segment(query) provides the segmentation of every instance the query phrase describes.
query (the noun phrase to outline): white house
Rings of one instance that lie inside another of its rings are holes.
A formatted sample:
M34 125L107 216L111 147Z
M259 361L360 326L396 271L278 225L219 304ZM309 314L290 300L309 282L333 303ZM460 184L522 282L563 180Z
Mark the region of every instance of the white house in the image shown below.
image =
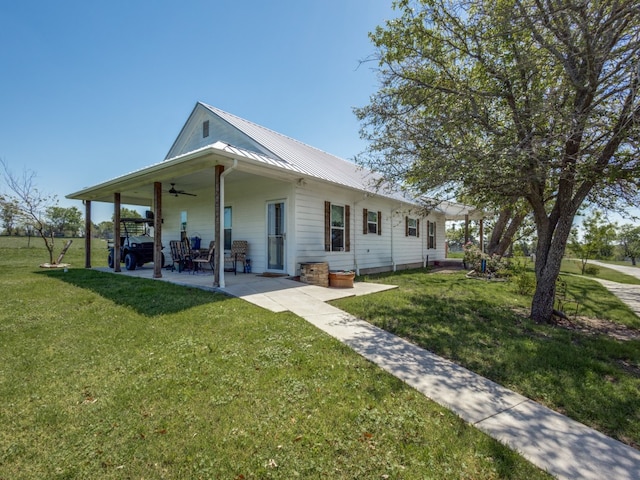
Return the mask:
M228 249L232 240L246 240L249 245L248 255L254 273L270 272L297 275L304 262L328 262L330 270L353 270L364 273L423 266L445 258L445 219L460 219L473 212L471 208L457 204L448 204L425 213L418 203L397 192L376 191L372 186L375 175L347 161L204 103L197 103L166 157L163 161L68 195L70 199L83 200L86 209L87 225L90 226L91 201L114 203L114 214L119 214L121 204L147 206L154 214L157 260L163 244L167 259L169 241L198 235L205 246L212 240ZM223 249L217 248L214 285L224 286ZM162 276L159 260L155 265L154 277ZM90 242L87 241L87 267L90 267ZM168 191L172 189L184 193L175 195ZM116 240L120 237L116 221ZM113 268L121 268L117 260Z

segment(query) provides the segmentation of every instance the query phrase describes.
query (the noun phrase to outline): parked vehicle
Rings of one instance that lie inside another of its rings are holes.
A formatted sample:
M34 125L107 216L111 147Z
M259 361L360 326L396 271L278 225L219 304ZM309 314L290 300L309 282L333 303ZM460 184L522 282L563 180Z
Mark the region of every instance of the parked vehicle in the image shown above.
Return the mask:
M122 218L121 223L120 261L124 263L127 270L133 270L149 262L153 262L154 250L154 241L153 237L149 235L149 225L153 224L153 219L147 218ZM115 260L113 240L108 243L108 266L113 269ZM164 255L162 255L162 265L164 265Z

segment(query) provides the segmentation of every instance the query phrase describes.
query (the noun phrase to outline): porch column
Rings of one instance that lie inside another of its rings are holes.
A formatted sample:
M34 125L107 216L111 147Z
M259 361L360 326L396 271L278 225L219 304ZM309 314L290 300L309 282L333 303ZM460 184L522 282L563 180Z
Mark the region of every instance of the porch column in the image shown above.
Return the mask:
M92 235L91 206L91 201L88 200L84 201L85 207L85 268L91 268L91 239Z
M120 256L120 236L121 234L120 229L121 194L117 192L114 195L114 243L113 241L114 249L114 272L121 272L120 261L121 261Z
M469 216L467 213L465 216L465 246L469 241Z
M223 199L221 199L221 175L224 170L224 165L216 165L215 169L214 186L215 190L214 211L214 238L216 243L215 248L216 259L214 263L214 280L213 284L215 288L220 286L220 274L224 275L224 267L221 271L221 264L223 267L224 257L224 230L220 220L223 220L223 214L220 213L223 208Z
M153 203L154 221L154 251L153 255L154 269L153 278L162 278L162 269L163 265L162 258L162 242L161 244L162 234L161 228L162 222L162 186L161 182L154 182L154 199Z
M483 222L483 218L481 218L479 222L479 240L480 250L483 254L484 252L484 241Z

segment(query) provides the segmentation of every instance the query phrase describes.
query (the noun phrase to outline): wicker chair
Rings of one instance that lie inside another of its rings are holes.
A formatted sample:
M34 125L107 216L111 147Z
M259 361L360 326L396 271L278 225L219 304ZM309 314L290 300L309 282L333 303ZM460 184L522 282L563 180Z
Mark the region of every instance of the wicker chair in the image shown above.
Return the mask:
M232 242L231 250L229 255L225 256L225 265L224 272L234 272L234 274L237 274L237 263L241 262L244 272L244 267L246 263L247 256L248 250L248 241L236 240Z

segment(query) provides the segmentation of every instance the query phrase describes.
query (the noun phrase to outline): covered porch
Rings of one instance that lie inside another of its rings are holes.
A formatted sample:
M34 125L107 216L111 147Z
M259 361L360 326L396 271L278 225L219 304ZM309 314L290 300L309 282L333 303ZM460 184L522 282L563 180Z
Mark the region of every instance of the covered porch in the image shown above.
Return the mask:
M238 192L248 183L267 180L283 185L298 180L301 172L276 170L272 168L277 161L261 155L234 147L222 142L217 142L212 145L178 156L69 195L66 198L82 200L85 210L85 268L91 268L91 254L92 202L113 203L114 236L114 252L113 271L121 272L121 237L120 212L122 206L138 206L148 208L153 214L148 221L153 230L154 253L152 262L140 270L141 275L147 275L152 268L152 278L162 278L172 273L163 268L163 254L165 259L165 265L170 262L169 239L188 238L202 227L205 231L202 240L202 248L206 248L212 240L216 246L213 274L198 279L213 288L224 288L229 278L235 275L224 272L225 258L225 214L226 192ZM189 209L198 210L197 221L190 223L195 227L188 233L179 226L180 213Z

